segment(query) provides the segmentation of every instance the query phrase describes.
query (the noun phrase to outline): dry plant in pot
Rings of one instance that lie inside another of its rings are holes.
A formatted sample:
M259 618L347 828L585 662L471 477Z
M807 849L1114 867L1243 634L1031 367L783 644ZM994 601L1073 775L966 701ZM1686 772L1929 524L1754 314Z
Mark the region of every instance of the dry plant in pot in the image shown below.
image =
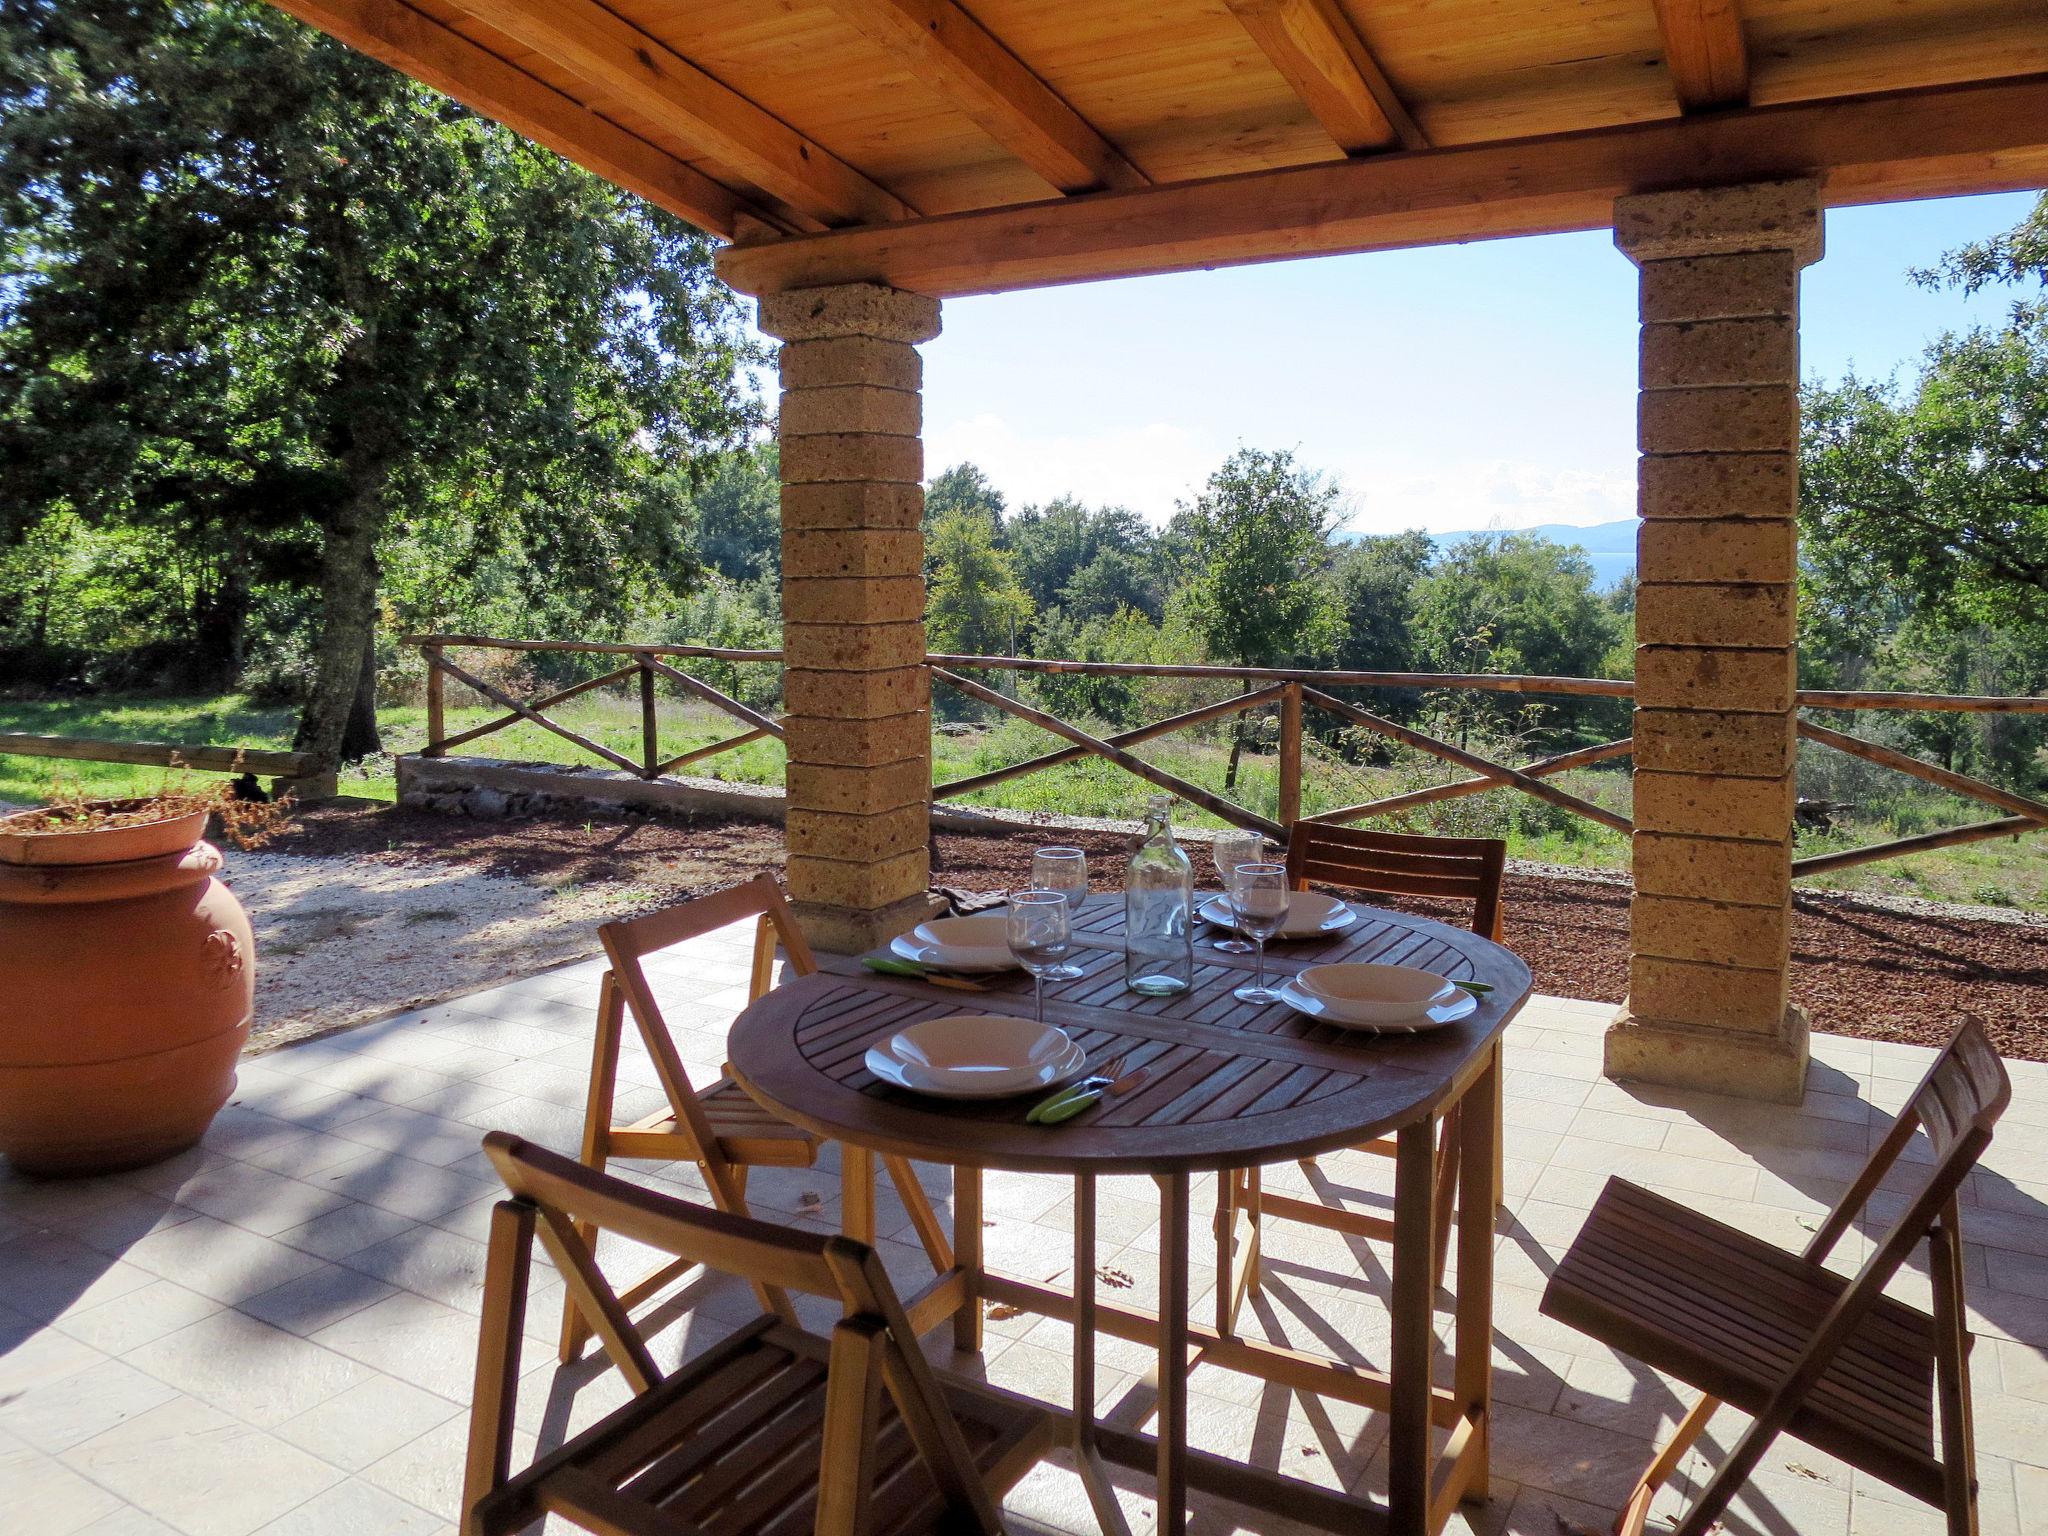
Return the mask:
M236 897L217 879L224 857L205 837L210 819L236 848L254 847L286 826L287 804L244 798L237 785L199 786L169 774L157 793L134 799L88 799L71 783L55 782L45 805L0 818L0 1151L18 1171L52 1176L104 1172L155 1162L197 1142L234 1088L235 1063L252 1021L254 955L250 924Z

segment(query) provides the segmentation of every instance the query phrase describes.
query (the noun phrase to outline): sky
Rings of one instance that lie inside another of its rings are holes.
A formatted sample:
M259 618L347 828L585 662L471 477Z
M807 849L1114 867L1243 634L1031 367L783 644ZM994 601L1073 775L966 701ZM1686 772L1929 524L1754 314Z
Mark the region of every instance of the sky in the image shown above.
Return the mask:
M948 301L942 335L924 348L927 474L971 459L1017 507L1069 493L1091 504L1120 503L1160 522L1238 445L1288 449L1341 483L1352 532L1444 531L1605 522L1632 516L1636 323L1634 270L1604 232L1300 261ZM1837 210L1826 216L1826 256L1803 277L1803 369L1809 377L1908 375L1926 343L1944 330L2000 319L2011 296L1924 292L1906 277L1950 248L2017 224L2033 197L2009 195Z

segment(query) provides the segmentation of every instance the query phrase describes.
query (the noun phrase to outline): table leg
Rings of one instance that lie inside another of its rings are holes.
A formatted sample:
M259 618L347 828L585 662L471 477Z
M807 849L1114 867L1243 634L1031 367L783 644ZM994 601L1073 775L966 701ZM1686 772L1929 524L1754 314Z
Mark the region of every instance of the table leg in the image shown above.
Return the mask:
M867 1149L844 1142L841 1147L842 1223L843 1234L871 1246L876 1242L875 1156Z
M1095 1415L1097 1319L1096 1184L1093 1175L1082 1174L1075 1178L1074 1314L1072 1403L1077 1468L1104 1536L1130 1536L1111 1478L1101 1458Z
M956 1349L979 1353L983 1340L982 1283L983 1267L982 1218L982 1173L978 1167L955 1166L953 1171L954 1261L963 1274L965 1292L962 1308L954 1316L954 1336Z
M1178 1533L1186 1527L1188 1511L1187 1456L1190 1232L1189 1227L1189 1176L1183 1172L1155 1176L1161 1195L1161 1240L1159 1318L1158 1448L1158 1530Z
M1433 1284L1436 1122L1426 1118L1403 1127L1398 1133L1392 1265L1388 1531L1391 1536L1427 1536L1433 1451L1430 1422Z
M1501 1051L1495 1045L1484 1074L1466 1093L1460 1123L1462 1147L1459 1189L1457 1286L1455 1324L1455 1390L1462 1410L1475 1418L1476 1443L1468 1453L1475 1458L1464 1494L1468 1500L1485 1500L1489 1492L1492 1296L1496 1209L1502 1193L1498 1180L1502 1137Z

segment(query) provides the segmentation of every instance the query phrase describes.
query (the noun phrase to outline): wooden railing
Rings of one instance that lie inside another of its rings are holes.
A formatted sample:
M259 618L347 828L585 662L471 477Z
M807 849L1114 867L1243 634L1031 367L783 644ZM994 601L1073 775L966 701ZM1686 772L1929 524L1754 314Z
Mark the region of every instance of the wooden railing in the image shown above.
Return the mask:
M931 654L926 660L933 683L1064 740L1068 745L1014 764L934 785L934 800L956 799L1093 756L1195 805L1224 822L1279 838L1302 814L1305 713L1310 709L1463 770L1465 777L1314 814L1309 820L1340 825L1494 790L1513 789L1624 835L1634 830L1630 818L1549 782L1565 772L1632 755L1632 738L1622 737L1514 767L1372 712L1331 691L1363 688L1632 700L1633 681L1555 676L1284 669ZM650 780L782 730L780 723L673 664L688 659L781 664L780 650L510 640L465 635L411 636L427 660L428 739L423 755L434 757L523 720L541 726L622 770ZM1796 877L2048 827L2048 803L1803 718L1799 736L2005 812L1995 819L1794 860ZM969 671L1202 680L1237 686L1242 692L1103 738L965 675ZM1266 816L1135 755L1136 745L1255 709L1277 711L1277 817ZM520 701L447 657L448 650L468 647L618 657L622 665L529 702ZM638 762L547 717L545 710L591 690L638 678L643 745ZM2048 699L1804 689L1795 697L1802 710L2048 714ZM746 730L680 754L663 757L657 731L658 686L663 681L735 718ZM449 735L445 730L444 689L450 677L508 711L489 722Z
M89 761L239 775L248 774L270 777L297 791L303 800L326 792L320 759L312 753L235 746L193 745L21 733L0 732L0 754L78 761Z

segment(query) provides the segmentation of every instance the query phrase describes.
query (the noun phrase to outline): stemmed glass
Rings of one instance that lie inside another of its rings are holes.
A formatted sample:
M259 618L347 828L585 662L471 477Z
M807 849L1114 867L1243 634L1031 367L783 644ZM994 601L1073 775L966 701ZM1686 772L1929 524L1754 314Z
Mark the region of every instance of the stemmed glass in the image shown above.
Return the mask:
M1258 963L1256 984L1238 987L1233 995L1240 1000L1261 1005L1279 1000L1279 993L1265 985L1264 946L1283 926L1289 907L1285 865L1247 862L1230 871L1229 901L1238 926L1254 940Z
M1263 845L1261 836L1258 832L1239 829L1226 831L1217 835L1212 843L1212 853L1228 906L1233 871L1241 865L1260 861ZM1212 948L1229 953L1251 953L1254 945L1237 936L1214 940Z
M1071 946L1071 910L1063 891L1030 889L1011 892L1007 912L1007 942L1018 963L1034 977L1037 1021L1044 1023L1044 983L1047 976L1068 953Z
M1056 891L1064 896L1071 910L1070 921L1088 895L1088 875L1085 854L1079 847L1053 846L1037 849L1032 858L1030 880L1032 889ZM1062 961L1045 971L1046 979L1067 980L1079 978L1084 974L1082 967L1070 961Z

